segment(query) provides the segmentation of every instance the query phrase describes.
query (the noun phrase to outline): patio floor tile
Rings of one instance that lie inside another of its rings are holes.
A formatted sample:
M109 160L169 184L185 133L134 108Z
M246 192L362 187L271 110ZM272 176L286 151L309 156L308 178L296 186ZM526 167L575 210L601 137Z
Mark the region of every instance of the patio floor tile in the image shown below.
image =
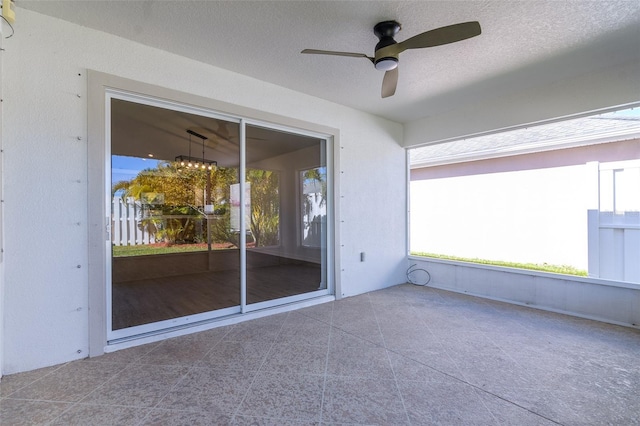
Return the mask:
M0 424L5 425L263 425L270 426L333 425L504 425L534 426L567 425L640 425L640 330L611 325L453 293L426 287L402 285L375 292L116 352L99 357L4 377L0 383Z

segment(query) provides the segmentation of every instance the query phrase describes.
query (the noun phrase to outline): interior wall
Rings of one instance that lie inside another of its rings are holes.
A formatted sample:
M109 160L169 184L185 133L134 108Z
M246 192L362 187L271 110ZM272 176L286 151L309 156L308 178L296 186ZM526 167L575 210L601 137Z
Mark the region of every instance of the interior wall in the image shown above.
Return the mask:
M266 247L259 250L290 258L320 263L320 250L301 247L299 243L300 212L299 183L298 175L299 171L321 166L320 149L314 146L278 156L256 163L248 165L249 168L260 168L281 172L280 189L281 193L288 195L281 197L280 214L280 245L276 247Z
M621 65L609 67L604 64L601 69L574 77L562 79L552 84L531 87L515 91L508 95L485 99L479 102L465 104L441 114L410 122L405 125L404 147L412 147L444 140L460 138L471 135L578 114L639 101L640 89L640 52L636 51L630 61Z
M405 240L406 188L405 150L401 147L402 128L400 124L129 41L18 8L14 36L5 41L2 88L4 92L5 184L5 274L5 339L3 372L10 373L28 370L86 357L89 342L87 212L88 195L87 168L96 166L87 163L87 68L142 82L339 129L340 135L336 168L338 255L336 262L342 297L403 283L406 260ZM367 251L367 262L360 262L360 251Z

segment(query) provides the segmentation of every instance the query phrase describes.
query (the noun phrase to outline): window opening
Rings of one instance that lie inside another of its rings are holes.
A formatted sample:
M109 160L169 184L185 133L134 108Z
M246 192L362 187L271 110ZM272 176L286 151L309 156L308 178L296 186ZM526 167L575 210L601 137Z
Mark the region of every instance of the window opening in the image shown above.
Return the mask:
M410 149L410 254L457 260L630 282L640 282L640 267L635 259L640 257L640 109L636 107L509 131Z

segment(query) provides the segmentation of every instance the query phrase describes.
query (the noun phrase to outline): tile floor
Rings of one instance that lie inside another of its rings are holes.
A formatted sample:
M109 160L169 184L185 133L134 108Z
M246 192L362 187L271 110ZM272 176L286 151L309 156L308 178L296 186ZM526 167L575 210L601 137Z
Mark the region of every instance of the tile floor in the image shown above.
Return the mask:
M619 327L412 285L404 285L317 306L138 347L94 358L4 377L0 385L0 425L20 425L360 425L640 425L640 330Z

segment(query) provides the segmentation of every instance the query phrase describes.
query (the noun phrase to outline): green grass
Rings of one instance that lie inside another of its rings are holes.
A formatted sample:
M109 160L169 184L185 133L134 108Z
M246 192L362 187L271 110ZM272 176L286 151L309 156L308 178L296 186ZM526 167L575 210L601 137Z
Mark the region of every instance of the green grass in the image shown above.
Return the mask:
M121 246L113 246L113 257L137 256L146 255L168 254L175 253L179 253L199 251L207 251L207 244L178 244L170 246L165 246L157 244L151 244L149 245ZM221 247L214 247L215 249L219 249Z
M440 259L460 261L481 264L540 271L554 273L581 276L587 276L587 271L578 269L567 265L560 265L521 263L470 258L419 252L411 252L411 255ZM203 251L207 250L207 244L178 244L171 246L156 245L117 246L113 246L113 256L118 257L148 255L179 253L199 251ZM216 247L214 249L228 248L226 247Z
M581 276L588 276L587 271L578 269L568 265L554 265L546 264L522 263L501 261L489 260L474 258L467 258L429 253L417 252L411 252L411 255L427 257L448 260L452 260L489 265L523 269L540 271L554 273Z

